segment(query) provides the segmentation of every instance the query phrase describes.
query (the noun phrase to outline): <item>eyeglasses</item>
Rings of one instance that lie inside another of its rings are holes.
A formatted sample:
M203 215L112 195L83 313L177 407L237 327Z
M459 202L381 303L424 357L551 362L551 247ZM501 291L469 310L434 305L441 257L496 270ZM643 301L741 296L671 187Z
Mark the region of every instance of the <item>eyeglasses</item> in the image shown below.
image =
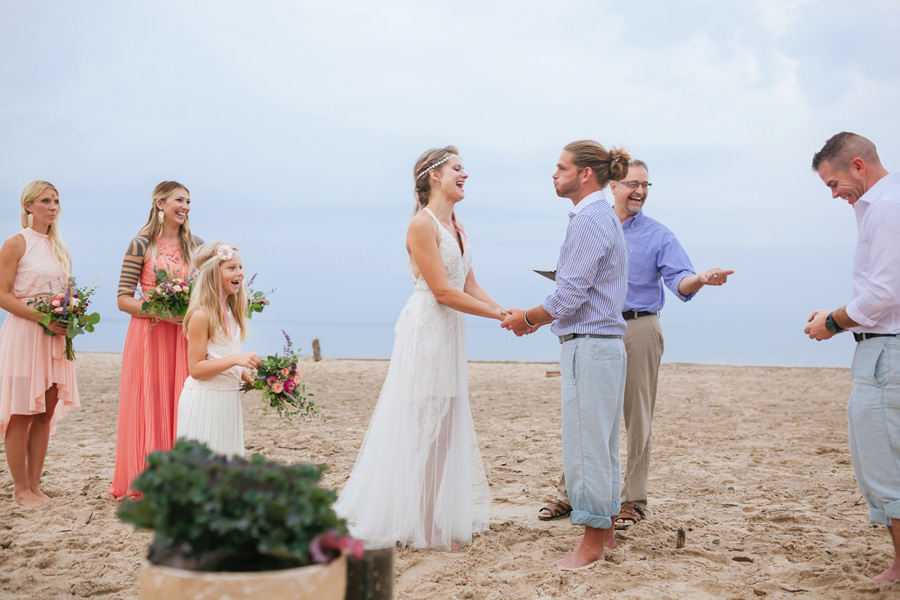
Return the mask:
M640 182L631 180L633 181L618 181L617 183L624 185L634 190L641 186L645 191L653 185L649 182Z

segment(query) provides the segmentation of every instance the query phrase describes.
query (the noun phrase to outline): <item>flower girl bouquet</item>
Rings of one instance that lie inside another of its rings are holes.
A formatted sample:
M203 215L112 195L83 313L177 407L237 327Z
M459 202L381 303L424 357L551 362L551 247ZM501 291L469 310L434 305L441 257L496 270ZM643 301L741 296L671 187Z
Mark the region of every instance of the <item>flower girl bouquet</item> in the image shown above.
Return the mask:
M92 283L90 287L86 288L76 286L74 277L69 277L65 288L59 293L38 297L28 301L29 305L35 309L35 314L44 315L40 322L46 334L56 336L47 327L54 321L66 324L66 332L65 355L68 360L75 360L72 338L82 333L94 331L94 327L100 320L99 312L88 313L89 300L95 290Z
M257 370L257 375L253 382L242 383L241 391L246 392L256 389L261 391L265 403L264 412L269 408L274 408L280 417L290 418L298 414L306 418L317 412L311 399L312 393L305 394L305 386L301 381L301 371L298 367L299 356L293 350L292 342L288 334L282 329L286 342L282 355L277 354L264 358L261 365Z
M144 300L142 304L141 311L145 313L150 313L154 314L151 329L162 319L184 317L187 311L193 279L193 274L189 275L187 279L179 277L171 276L165 269L154 269L155 286L144 291Z
M248 297L248 308L247 317L252 319L253 313L258 312L260 313L272 302L266 297L276 290L272 289L268 293L252 289L253 282L258 274L257 272L250 280L247 285Z

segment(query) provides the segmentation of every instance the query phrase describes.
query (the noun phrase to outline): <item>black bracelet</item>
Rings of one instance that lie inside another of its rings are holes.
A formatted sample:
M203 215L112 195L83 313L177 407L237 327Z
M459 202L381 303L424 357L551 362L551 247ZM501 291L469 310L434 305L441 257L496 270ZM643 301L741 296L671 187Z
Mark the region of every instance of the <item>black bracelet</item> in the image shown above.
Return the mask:
M531 327L532 327L536 326L528 320L527 315L527 309L523 311L523 317L527 325Z

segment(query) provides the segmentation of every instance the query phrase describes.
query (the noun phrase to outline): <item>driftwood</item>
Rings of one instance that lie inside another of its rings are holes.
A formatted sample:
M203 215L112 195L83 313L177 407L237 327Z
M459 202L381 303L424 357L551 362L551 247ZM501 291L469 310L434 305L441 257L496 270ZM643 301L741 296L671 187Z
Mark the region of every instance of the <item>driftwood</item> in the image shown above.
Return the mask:
M322 359L320 344L319 339L315 338L312 342L313 356L314 361L317 362L321 361Z

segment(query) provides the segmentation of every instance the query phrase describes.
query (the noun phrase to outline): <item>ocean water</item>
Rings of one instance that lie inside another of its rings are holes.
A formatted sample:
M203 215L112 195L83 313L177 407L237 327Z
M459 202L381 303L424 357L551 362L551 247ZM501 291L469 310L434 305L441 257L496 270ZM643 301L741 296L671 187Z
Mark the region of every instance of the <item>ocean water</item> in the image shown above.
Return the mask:
M714 325L674 320L670 322L663 318L665 344L664 363L684 363L751 366L849 367L855 343L849 335L844 334L825 342L816 342L804 337L800 325L739 327L719 324ZM372 323L295 321L273 322L263 313L250 321L252 332L243 345L244 349L264 355L280 352L284 344L283 329L290 335L302 354L311 354L311 341L318 337L324 357L390 359L394 338L394 323ZM546 362L559 360L559 343L546 326L533 335L518 338L500 327L497 322L476 318L467 318L467 350L469 360L490 361L523 361ZM95 333L77 337L75 341L76 349L88 351L121 352L129 319L123 314L103 320Z

